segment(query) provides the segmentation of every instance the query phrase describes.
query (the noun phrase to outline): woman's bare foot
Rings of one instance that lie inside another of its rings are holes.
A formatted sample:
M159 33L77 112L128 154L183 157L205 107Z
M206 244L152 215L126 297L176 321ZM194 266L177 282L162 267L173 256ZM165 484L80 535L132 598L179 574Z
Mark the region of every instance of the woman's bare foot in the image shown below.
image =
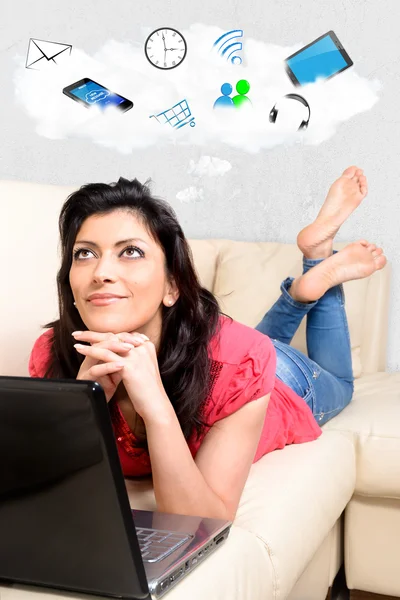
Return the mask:
M367 179L363 174L363 170L355 166L351 166L344 171L342 175L332 185L315 221L303 229L297 236L297 245L306 258L326 258L332 255L332 249L333 239L340 227L353 211L356 209L367 194Z
M290 295L297 301L306 303L315 301L322 297L327 290L334 286L347 281L368 277L377 270L381 269L386 265L387 260L383 253L382 248L377 248L375 244L370 244L365 240L361 240L356 242L351 243L341 250L319 263L302 276L294 280L289 290Z

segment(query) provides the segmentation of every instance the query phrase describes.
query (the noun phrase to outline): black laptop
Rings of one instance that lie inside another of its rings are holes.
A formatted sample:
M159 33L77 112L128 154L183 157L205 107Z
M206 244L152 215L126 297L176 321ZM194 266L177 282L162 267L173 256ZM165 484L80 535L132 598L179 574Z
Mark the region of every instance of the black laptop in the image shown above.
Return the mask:
M97 382L0 376L0 584L26 584L132 600L160 598L216 549L228 537L231 521L136 510L130 507L107 404L102 387Z

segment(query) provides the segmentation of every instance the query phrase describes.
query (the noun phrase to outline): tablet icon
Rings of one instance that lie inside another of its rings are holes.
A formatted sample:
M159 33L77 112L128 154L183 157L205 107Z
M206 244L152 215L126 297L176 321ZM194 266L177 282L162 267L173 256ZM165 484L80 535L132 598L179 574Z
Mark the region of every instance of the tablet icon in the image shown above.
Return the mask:
M354 64L334 32L331 30L285 59L285 65L286 71L290 79L295 86L300 86L315 82L319 80L326 80L342 72Z

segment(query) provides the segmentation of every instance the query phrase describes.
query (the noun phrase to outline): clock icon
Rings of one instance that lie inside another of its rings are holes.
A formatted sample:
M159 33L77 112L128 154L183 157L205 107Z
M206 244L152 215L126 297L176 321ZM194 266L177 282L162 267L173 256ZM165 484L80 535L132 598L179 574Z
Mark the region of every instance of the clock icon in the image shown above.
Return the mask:
M172 69L180 65L186 56L187 50L187 45L185 40L180 32L172 28L167 27L157 29L150 34L146 40L144 48L146 57L154 67L162 69Z

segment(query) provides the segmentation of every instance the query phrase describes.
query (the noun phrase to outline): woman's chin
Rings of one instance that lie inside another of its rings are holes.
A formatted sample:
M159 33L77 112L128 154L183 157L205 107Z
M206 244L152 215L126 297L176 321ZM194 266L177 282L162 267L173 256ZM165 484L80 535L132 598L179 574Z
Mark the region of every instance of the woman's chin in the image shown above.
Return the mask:
M111 314L108 316L104 315L100 318L93 319L93 318L84 320L86 326L90 331L94 331L98 333L119 333L129 331L126 326L126 324L120 318L116 317L113 318Z
M145 314L141 315L141 318L132 319L132 314L121 314L121 311L114 310L110 307L102 307L99 312L97 309L94 311L89 309L81 314L81 317L88 330L97 332L98 333L115 333L139 331L148 324L151 319Z

